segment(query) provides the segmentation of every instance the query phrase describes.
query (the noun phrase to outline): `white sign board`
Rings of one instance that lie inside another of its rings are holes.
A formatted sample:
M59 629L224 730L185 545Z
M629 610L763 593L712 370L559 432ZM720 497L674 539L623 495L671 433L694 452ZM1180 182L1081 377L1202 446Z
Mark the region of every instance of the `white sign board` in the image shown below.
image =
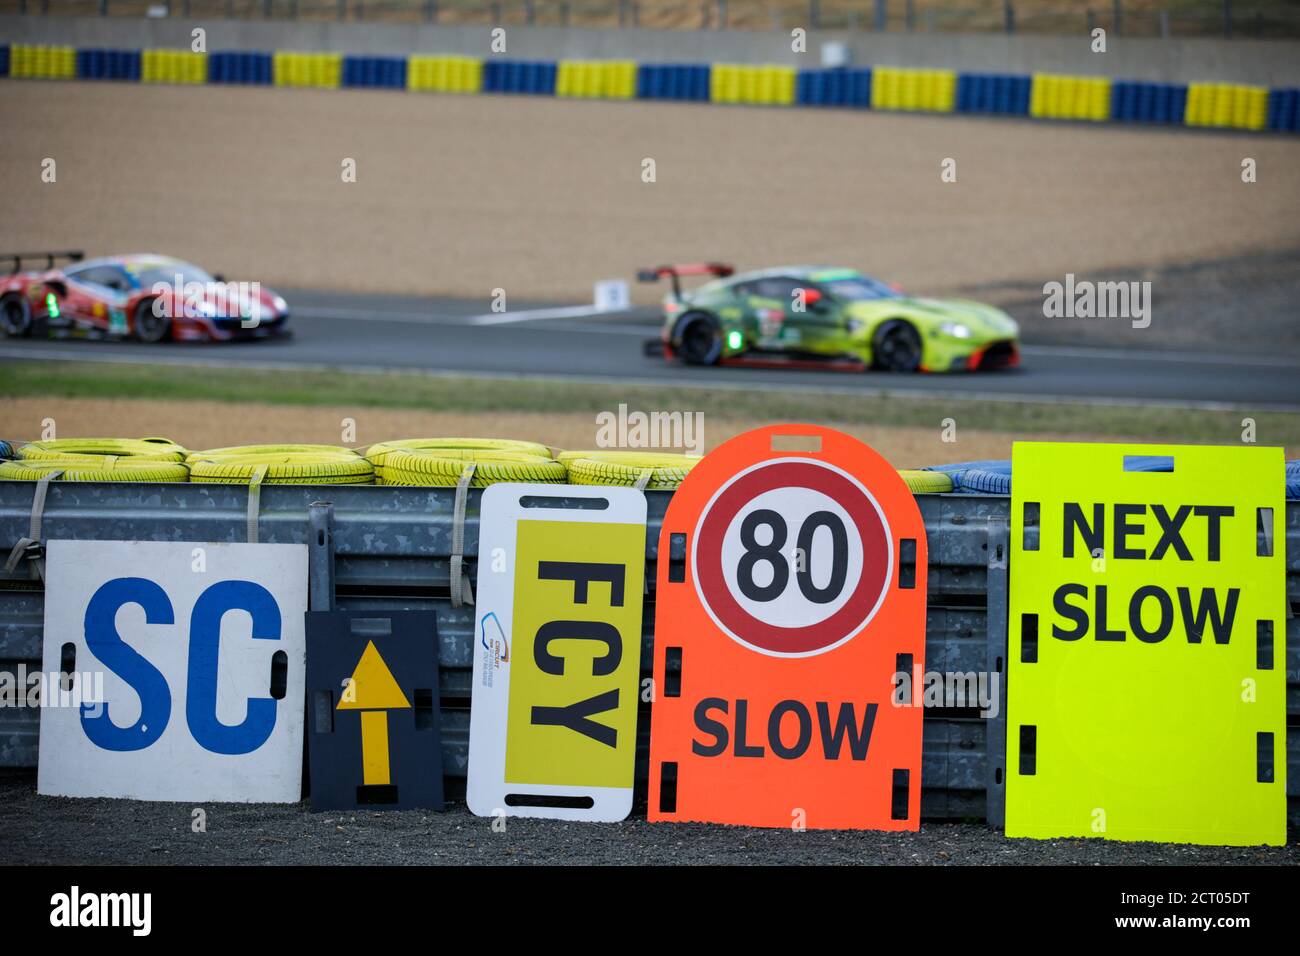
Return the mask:
M631 811L643 619L646 501L640 489L620 487L497 484L484 490L480 514L479 552L467 798L471 811L482 816L508 815L617 822Z
M821 65L825 68L840 68L849 66L851 62L851 52L846 43L839 41L828 41L821 44L820 51Z
M37 790L40 794L173 801L294 802L301 798L305 667L304 613L307 606L307 550L306 545L131 542L55 540L48 543L44 635L45 674L59 673L71 658L71 705L52 694L42 702ZM76 683L102 689L102 702L79 700Z
M628 283L624 280L599 280L594 285L594 308L604 311L620 311L630 308L630 293Z

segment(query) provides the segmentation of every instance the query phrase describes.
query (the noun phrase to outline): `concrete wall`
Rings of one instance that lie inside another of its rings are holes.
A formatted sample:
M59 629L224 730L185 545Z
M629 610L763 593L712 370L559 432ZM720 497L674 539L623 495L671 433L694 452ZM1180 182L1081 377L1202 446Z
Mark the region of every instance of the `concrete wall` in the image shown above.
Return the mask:
M816 31L809 38L807 55L793 54L787 34L744 31L623 30L509 26L507 55L517 59L622 58L648 62L783 63L804 66L818 66L820 43L837 40L849 44L856 65L904 66L1007 73L1054 72L1165 82L1216 81L1300 87L1300 42L1247 40L1111 38L1107 54L1092 54L1087 36L1062 37L983 34L910 34ZM291 50L403 55L417 52L489 56L489 27L423 24L107 18L27 17L0 15L0 43L62 44L107 48L188 47L193 26L207 29L209 50Z

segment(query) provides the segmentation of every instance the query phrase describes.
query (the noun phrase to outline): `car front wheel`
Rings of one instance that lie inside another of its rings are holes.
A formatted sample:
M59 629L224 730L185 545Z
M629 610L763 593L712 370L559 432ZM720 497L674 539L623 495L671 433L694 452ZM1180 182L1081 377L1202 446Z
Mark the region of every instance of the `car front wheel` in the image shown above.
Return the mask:
M141 302L136 308L134 319L134 330L135 336L139 341L147 343L155 343L160 342L171 336L171 320L169 316L155 314L154 307L155 300L150 299Z
M873 339L873 355L875 368L897 372L913 372L920 368L922 356L922 341L919 333L912 324L902 319L886 321L877 331Z

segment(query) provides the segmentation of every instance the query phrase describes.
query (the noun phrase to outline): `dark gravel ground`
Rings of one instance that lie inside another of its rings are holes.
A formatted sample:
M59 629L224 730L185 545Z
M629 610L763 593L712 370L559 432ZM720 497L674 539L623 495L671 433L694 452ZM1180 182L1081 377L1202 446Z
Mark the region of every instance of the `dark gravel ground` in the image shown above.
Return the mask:
M1004 838L999 831L979 823L928 823L917 833L896 834L844 831L795 832L692 824L654 824L635 818L620 824L586 824L510 819L504 833L493 831L492 821L472 816L462 804L453 804L446 813L400 812L312 813L304 805L206 805L206 832L192 832L193 805L101 799L85 800L37 796L33 771L0 773L0 864L296 865L439 864L461 865L546 864L653 865L672 864L799 864L1222 865L1294 865L1300 863L1299 833L1292 830L1287 847L1225 848L1086 840L1040 841Z
M1029 343L1153 349L1197 349L1294 354L1300 351L1300 249L1217 260L1196 261L1169 267L1137 270L1111 269L1102 274L1079 274L1076 281L1151 281L1151 326L1134 330L1128 322L1099 319L1046 318L1043 314L1042 282L995 282L961 288L957 293L1004 308L1021 324L1023 340ZM1064 276L1048 276L1050 280L1064 282Z

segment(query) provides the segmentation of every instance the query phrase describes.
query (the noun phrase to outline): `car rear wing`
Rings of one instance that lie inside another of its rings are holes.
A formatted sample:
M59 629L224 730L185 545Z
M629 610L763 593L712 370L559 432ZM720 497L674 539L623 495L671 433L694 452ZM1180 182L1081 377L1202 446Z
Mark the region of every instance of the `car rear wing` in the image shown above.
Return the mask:
M734 267L727 263L706 263L671 264L655 268L638 270L637 277L639 282L656 282L664 278L670 278L674 297L680 299L682 293L680 279L684 276L697 276L706 275L719 278L730 276L735 272Z
M84 257L84 252L79 250L69 250L67 251L51 251L8 253L0 253L0 262L9 262L13 264L8 274L12 274L23 271L22 266L24 260L46 259L46 269L53 269L56 259L65 259L71 262L81 261Z

